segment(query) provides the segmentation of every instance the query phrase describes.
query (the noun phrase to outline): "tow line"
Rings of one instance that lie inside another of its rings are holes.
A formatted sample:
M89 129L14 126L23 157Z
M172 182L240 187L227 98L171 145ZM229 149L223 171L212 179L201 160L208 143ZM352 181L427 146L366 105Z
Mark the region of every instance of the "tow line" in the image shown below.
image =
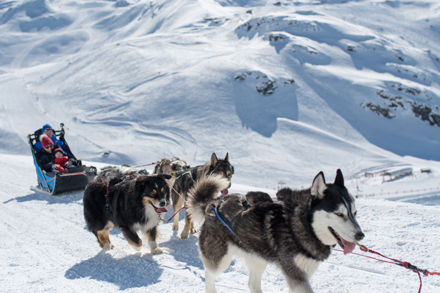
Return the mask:
M389 260L385 260L361 254L355 253L351 253L353 254L369 258L383 262L398 265L417 273L419 278L420 284L418 292L419 293L421 292L422 285L422 281L420 273L423 273L424 276L435 275L440 275L440 272L431 272L426 269L421 269L416 266L415 266L408 262L402 261L388 257L371 249L370 249L363 245L356 243L359 247L361 251L378 255ZM343 250L337 249L333 249L340 252L343 252Z

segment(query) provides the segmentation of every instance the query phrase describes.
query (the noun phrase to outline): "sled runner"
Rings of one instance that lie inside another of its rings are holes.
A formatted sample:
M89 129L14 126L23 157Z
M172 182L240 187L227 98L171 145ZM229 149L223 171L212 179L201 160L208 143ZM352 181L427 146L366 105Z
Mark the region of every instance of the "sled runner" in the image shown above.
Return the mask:
M42 133L41 129L36 130L33 134L29 134L28 137L34 164L36 169L38 185L30 187L31 190L50 195L55 195L62 192L81 189L85 189L85 186L97 176L97 171L96 167L82 165L81 160L77 160L67 143L64 136L65 135L64 124L60 123L61 130L54 130L54 134L56 135L57 139L63 142L66 149L67 149L69 156L77 161L77 166L69 167L66 172L61 173L57 171L47 172L43 169L36 155L35 144L39 141L39 137Z

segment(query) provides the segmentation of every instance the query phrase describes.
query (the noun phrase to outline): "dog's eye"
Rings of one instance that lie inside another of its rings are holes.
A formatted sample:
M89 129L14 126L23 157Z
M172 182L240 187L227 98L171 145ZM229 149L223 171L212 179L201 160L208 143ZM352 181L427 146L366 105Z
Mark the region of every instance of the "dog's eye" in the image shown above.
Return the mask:
M345 216L341 213L335 213L336 216L343 218Z

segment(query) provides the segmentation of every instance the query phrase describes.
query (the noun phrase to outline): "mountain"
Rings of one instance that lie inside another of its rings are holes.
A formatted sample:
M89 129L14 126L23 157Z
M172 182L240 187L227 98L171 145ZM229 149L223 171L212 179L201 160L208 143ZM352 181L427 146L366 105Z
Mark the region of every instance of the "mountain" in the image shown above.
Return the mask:
M306 179L320 170L332 172L338 167L350 174L374 164L399 162L406 156L440 161L439 86L440 4L435 1L198 1L189 0L149 1L4 1L0 6L0 31L2 35L0 57L0 86L2 121L0 132L13 143L0 144L2 153L28 154L26 135L47 122L56 129L61 121L66 125L69 144L78 157L88 160L120 164L141 164L169 156L180 156L195 165L204 163L214 151L221 157L228 153L244 179L261 175L294 183ZM306 165L311 172L292 179L291 171L304 169ZM22 123L24 115L30 123Z

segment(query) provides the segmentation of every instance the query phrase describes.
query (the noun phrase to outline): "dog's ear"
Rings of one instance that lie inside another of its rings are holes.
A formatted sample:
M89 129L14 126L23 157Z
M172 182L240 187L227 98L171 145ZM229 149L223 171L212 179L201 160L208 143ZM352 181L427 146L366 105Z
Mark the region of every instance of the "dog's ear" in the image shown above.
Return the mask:
M218 160L218 159L215 153L213 153L211 157L211 166L213 167L217 164Z
M139 176L141 177L137 177L135 181L135 192L138 194L142 194L144 191L147 184L147 182L148 178L145 176Z
M338 169L337 172L334 183L334 185L336 185L340 187L345 187L344 184L344 179L342 173L340 169Z
M228 153L227 153L224 159L226 161L229 163L230 163L229 160Z
M315 177L312 184L311 191L311 195L321 199L324 197L324 192L327 188L325 181L323 172L321 170Z

